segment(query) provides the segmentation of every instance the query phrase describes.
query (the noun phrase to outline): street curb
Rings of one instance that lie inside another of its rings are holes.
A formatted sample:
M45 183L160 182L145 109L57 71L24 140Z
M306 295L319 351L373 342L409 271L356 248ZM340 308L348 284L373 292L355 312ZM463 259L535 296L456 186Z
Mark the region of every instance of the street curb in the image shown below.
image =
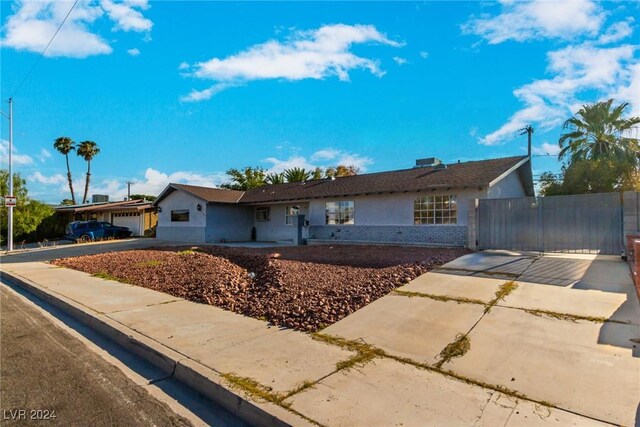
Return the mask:
M0 278L12 285L18 286L59 309L157 367L163 372L201 394L251 425L260 426L288 426L313 425L307 420L273 403L251 401L237 394L226 385L226 381L218 372L195 361L125 326L103 314L92 310L72 300L47 289L30 280L13 273L0 270Z

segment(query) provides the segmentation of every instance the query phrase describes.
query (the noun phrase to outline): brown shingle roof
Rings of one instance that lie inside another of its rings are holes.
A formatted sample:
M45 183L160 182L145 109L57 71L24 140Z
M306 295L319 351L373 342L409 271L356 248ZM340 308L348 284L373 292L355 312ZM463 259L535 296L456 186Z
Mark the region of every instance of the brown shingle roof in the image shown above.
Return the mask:
M255 203L360 195L366 194L426 190L445 188L454 188L486 186L507 171L526 158L526 156L511 157L451 164L445 168L427 167L368 174L337 178L333 180L325 179L308 181L304 183L290 183L264 186L246 191L239 201L243 203Z
M159 198L166 196L164 193L172 187L175 189L179 189L196 196L208 202L229 203L237 203L244 193L241 191L229 190L217 188L205 187L181 184L170 184L168 188L161 194Z

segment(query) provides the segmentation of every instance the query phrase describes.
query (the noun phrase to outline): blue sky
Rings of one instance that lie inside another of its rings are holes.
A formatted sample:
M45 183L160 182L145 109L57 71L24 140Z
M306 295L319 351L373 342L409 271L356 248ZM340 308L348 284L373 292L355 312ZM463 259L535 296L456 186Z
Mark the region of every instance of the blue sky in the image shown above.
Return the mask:
M102 150L92 163L92 194L109 194L114 200L126 196L126 181L133 181L132 193L158 194L169 181L214 186L226 181L224 170L252 165L275 171L292 166L312 167L348 163L370 172L412 167L416 158L435 156L449 162L526 154L526 138L517 131L528 124L534 125L534 154L556 154L562 122L587 103L611 97L632 103L629 113L640 116L640 2L547 1L519 2L299 2L261 3L79 0L64 25L28 78L21 83L74 3L65 1L1 2L2 24L0 43L1 98L14 97L14 169L27 179L31 196L54 204L68 196L64 158L52 149L53 140L60 136L96 141ZM534 157L534 173L560 170L555 156ZM86 163L74 154L71 159L76 191L83 188ZM7 121L2 119L2 167L7 167Z

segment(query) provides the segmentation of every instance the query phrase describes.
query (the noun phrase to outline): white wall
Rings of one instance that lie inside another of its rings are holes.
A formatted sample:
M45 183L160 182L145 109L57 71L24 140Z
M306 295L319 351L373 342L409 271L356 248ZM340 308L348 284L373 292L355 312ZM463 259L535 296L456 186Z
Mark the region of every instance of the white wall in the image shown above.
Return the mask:
M525 197L526 194L521 181L518 175L517 170L501 180L489 189L488 194L488 198L512 198Z
M196 242L205 242L206 214L206 203L200 199L178 190L171 193L157 205L162 210L158 214L158 224L156 234L158 239L175 241ZM171 222L171 211L189 209L189 222ZM198 211L196 206L200 203L202 210Z
M325 203L329 201L354 200L355 225L414 225L414 198L429 195L456 195L458 210L458 225L467 225L467 216L469 200L486 197L486 191L475 190L463 190L453 189L449 191L436 191L401 193L382 195L375 195L341 198L311 200L309 211L310 226L325 225Z
M292 240L296 234L297 230L295 225L287 225L285 221L286 207L292 205L296 205L300 206L300 213L305 215L308 220L309 210L307 203L291 202L292 203L269 205L263 207L270 207L270 221L253 221L256 228L256 237L258 241L271 241ZM255 219L255 206L252 214Z

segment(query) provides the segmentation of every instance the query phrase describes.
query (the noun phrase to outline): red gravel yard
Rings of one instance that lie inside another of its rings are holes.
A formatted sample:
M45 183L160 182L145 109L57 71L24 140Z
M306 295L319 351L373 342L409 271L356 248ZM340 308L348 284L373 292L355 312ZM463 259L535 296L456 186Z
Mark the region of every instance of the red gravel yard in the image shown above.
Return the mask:
M54 260L53 264L152 289L194 301L206 303L256 318L265 319L276 325L307 331L316 331L337 321L429 270L467 253L465 249L377 246L335 245L268 248L261 249L212 246L192 247L168 247L110 253Z

